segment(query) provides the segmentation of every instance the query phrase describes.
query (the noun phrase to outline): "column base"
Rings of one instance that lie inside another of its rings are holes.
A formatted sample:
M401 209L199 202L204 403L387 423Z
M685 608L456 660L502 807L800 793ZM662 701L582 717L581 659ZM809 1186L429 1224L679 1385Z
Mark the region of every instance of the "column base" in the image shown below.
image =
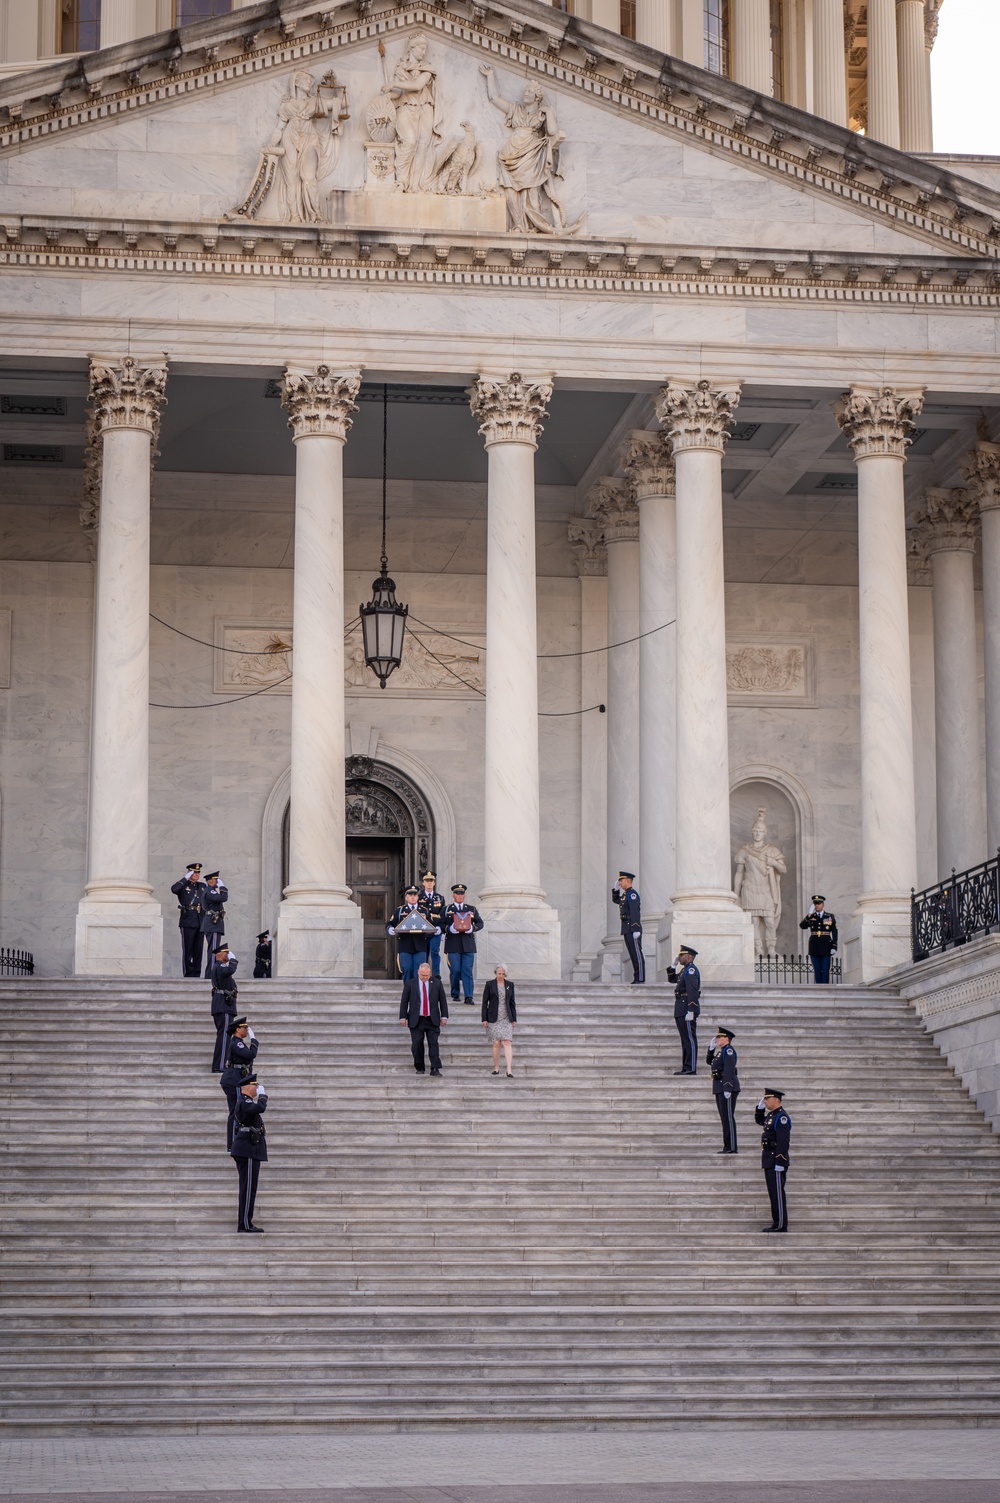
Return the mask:
M581 953L577 957L570 970L570 981L588 983L592 978L592 969L594 956Z
M632 968L620 931L607 935L602 941L602 947L592 959L590 970L590 981L599 983L617 985L632 979Z
M520 894L482 892L478 905L485 927L478 937L478 947L487 980L496 964L509 965L513 980L556 980L561 978L561 928L558 912L543 901L527 898Z
M337 894L307 898L300 896L285 898L280 904L274 947L275 960L274 973L283 978L333 977L362 978L364 973L364 922L357 904Z
M752 983L754 976L754 950L752 921L731 895L699 893L688 896L680 894L674 899L674 910L663 922L669 925L668 964L672 964L682 943L692 946L698 951L697 962L703 981L742 984ZM658 946L663 942L658 934Z
M858 911L844 923L841 933L845 982L852 984L870 984L881 979L891 972L912 964L911 931L911 907L909 898L878 894L860 897Z
M163 918L160 904L145 896L130 899L119 891L119 895L105 898L85 897L79 902L76 920L74 974L78 976L109 977L160 977L163 973Z

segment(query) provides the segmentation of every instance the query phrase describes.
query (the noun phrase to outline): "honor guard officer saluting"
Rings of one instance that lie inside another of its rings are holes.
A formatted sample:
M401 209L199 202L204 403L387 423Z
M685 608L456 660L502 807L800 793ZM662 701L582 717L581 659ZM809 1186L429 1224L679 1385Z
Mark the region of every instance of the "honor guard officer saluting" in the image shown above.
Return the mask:
M232 1018L219 1086L225 1091L229 1109L227 1125L227 1151L232 1152L236 1106L242 1081L253 1073L253 1065L258 1049L258 1041L244 1016Z
M445 926L446 904L443 896L436 891L436 873L427 870L422 877L422 891L418 903L420 910L438 932L429 937L429 956L433 977L441 977L441 945Z
M267 1097L254 1073L242 1080L235 1110L235 1127L231 1155L236 1163L239 1177L239 1203L237 1231L241 1233L263 1233L263 1228L254 1225L253 1218L261 1163L267 1162L266 1136L262 1116L267 1106Z
M397 936L396 928L406 919L412 915L423 917L418 902L420 891L414 884L405 890L405 902L396 909L386 927L388 935L396 938L398 958L403 981L405 982L415 976L420 964L427 959L429 934L420 932L403 932Z
M254 979L270 979L272 974L272 948L269 930L258 935L255 953L255 963L253 973Z
M205 977L209 979L215 952L222 943L225 936L225 904L228 900L228 888L219 881L219 871L206 874L201 930L207 941L208 953Z
M694 962L698 952L687 946L681 946L674 967L668 967L668 980L675 985L674 1019L682 1043L682 1067L674 1075L695 1075L697 1070L697 1018L700 1012L700 973Z
M800 923L800 929L809 931L808 953L812 964L816 983L829 984L831 955L838 947L838 933L835 915L825 910L825 896L815 894L812 898L812 906L806 916Z
M453 902L448 906L445 917L447 928L444 945L450 972L450 994L453 1001L458 1001L460 985L465 1005L473 1005L473 989L475 958L477 949L475 934L483 929L484 923L477 909L465 902L467 887L462 882L452 885Z
M787 1233L786 1179L789 1163L791 1120L782 1105L783 1091L769 1088L764 1093L755 1111L755 1121L762 1126L762 1164L771 1204L772 1224L761 1229L765 1233Z
M620 914L621 932L633 969L632 985L645 983L644 958L642 948L641 906L640 896L633 886L635 873L621 871L612 891L613 902L618 906Z
M722 1123L723 1147L719 1154L736 1154L738 1150L735 1109L740 1087L737 1071L737 1054L732 1045L734 1034L730 1029L718 1026L714 1041L707 1054L707 1062L711 1069L713 1092Z
M203 899L206 888L201 879L201 862L191 862L188 866L184 876L171 886L171 891L179 900L179 926L182 943L182 964L184 977L199 977L201 973L201 960L204 941L202 931Z
M228 1020L236 1015L237 989L234 977L238 965L237 956L224 945L215 952L211 969L212 994L211 999L211 1010L216 1029L216 1040L211 1069L217 1073L221 1072L226 1051Z

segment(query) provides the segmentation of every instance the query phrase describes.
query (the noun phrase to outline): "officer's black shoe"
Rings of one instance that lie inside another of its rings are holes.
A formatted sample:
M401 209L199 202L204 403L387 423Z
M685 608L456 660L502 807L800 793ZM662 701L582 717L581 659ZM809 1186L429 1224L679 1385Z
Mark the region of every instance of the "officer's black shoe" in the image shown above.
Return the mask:
M717 1156L728 1155L733 1155L736 1151L729 1148L725 1148L717 1151Z
M441 1076L443 1072L441 1069L433 1069L429 1072L431 1076Z
M686 1075L690 1075L695 1073L688 1069L681 1069L672 1073L676 1076Z
M415 1066L415 1073L425 1073L424 1068L419 1066Z
M251 1226L248 1229L241 1226L237 1228L238 1233L243 1234L264 1234L262 1228Z
M464 999L464 1005L468 1005L471 1006L475 1004L472 998L468 997Z
M643 985L644 981L638 978L636 978L629 984L634 985Z
M776 1226L773 1224L760 1228L761 1232L772 1232L777 1230Z
M762 1229L764 1233L783 1234L787 1231L787 1228L781 1228L774 1226L770 1226Z

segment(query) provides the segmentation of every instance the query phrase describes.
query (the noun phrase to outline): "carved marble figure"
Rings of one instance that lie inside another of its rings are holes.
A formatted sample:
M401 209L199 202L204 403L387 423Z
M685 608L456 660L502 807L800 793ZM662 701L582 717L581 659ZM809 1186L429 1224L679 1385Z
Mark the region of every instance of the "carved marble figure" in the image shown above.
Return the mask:
M395 106L394 126L396 139L395 158L396 184L405 192L433 191L439 170L438 154L441 141L441 133L437 116L437 81L435 72L426 65L427 42L419 36L409 43L383 92Z
M567 212L554 184L563 177L559 168L560 148L566 137L558 128L554 108L546 104L542 91L530 83L526 85L521 103L511 102L498 94L493 67L481 63L479 72L484 76L490 102L503 113L510 136L498 153L499 178L506 195L508 210L508 228L517 232L573 233L579 226L567 224Z
M755 956L775 954L777 949L777 930L782 912L780 879L787 871L786 859L776 846L767 842L766 809L760 808L753 828L751 841L743 845L737 853L735 861L734 891L744 909L753 919Z
M233 216L255 219L275 183L278 195L278 217L285 223L321 223L324 219L321 198L321 184L338 167L341 125L349 118L345 91L331 71L318 80L305 70L294 73L290 91L278 106L278 122L261 155L250 190L242 203L233 212Z

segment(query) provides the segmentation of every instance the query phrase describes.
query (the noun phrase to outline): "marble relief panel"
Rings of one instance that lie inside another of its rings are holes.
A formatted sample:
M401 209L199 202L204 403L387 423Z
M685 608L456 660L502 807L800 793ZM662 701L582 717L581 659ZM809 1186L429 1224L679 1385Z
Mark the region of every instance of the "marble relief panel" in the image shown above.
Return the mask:
M730 638L727 642L727 684L730 703L763 706L771 705L812 707L816 704L812 640L808 637L794 639L778 636L765 635Z

